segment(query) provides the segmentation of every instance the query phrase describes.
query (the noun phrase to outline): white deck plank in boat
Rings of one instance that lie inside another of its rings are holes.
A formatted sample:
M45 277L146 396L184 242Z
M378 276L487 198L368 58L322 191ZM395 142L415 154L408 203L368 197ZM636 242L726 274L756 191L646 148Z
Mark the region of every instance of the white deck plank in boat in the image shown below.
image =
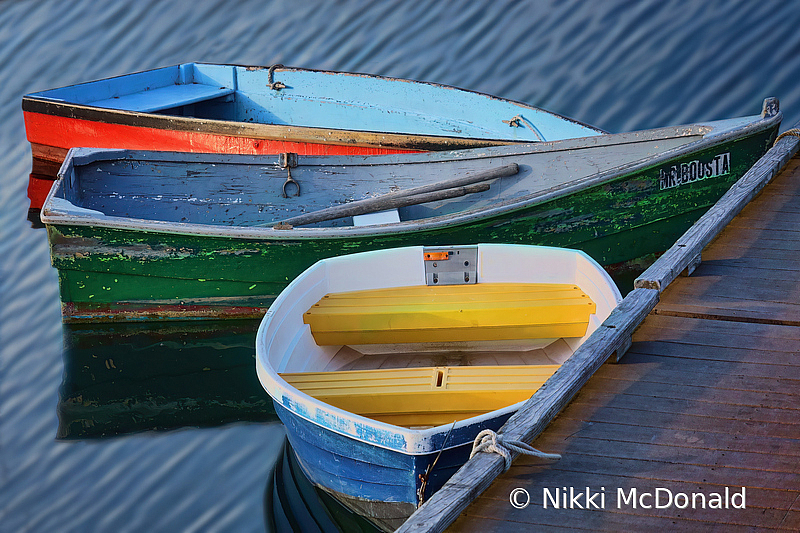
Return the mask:
M480 366L503 365L518 365L525 364L529 365L556 364L561 362L572 352L564 340L560 339L545 348L530 350L525 352L503 351L486 352L418 353L363 354L348 346L339 350L326 367L325 371L342 370L366 370L382 368L404 368L446 366Z

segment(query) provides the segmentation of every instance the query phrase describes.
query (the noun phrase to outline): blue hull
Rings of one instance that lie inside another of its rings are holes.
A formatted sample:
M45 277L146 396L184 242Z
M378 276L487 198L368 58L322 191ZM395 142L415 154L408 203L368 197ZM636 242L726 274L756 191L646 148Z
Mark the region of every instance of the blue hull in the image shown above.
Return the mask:
M338 433L302 418L275 401L276 412L286 428L288 438L309 480L332 493L354 499L375 502L394 502L411 504L416 507L418 503L418 493L423 475L439 454L438 450L416 455L381 447ZM474 438L483 429L498 430L511 415L509 413L476 424L456 429L447 439L447 443L427 481L424 498L428 498L444 484L468 459ZM438 440L441 448L449 428L444 426Z

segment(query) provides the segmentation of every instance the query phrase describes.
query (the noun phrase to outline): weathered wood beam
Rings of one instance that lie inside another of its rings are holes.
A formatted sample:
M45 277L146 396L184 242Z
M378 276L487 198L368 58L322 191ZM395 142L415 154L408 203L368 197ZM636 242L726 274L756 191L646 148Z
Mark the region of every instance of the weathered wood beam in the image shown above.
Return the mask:
M537 437L607 359L626 347L633 332L659 301L659 291L651 289L634 289L623 300L604 322L544 384L506 423L498 432L506 439L530 442ZM442 532L479 495L483 492L504 469L504 460L499 454L479 453L454 474L449 481L426 502L415 511L397 531L401 533L422 532Z
M758 162L723 195L717 203L677 240L677 242L640 276L634 282L635 288L646 288L662 291L677 277L684 271L689 276L699 264L702 251L730 222L780 171L798 151L800 140L797 136L785 136L779 140Z

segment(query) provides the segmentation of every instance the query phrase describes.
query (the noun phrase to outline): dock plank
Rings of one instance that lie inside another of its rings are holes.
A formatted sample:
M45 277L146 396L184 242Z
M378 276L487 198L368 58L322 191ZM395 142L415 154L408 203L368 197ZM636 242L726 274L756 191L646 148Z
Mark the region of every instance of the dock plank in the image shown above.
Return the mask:
M763 340L773 338L777 339L800 340L800 330L794 327L787 327L745 322L732 323L728 321L707 321L700 319L659 315L657 312L650 315L644 323L637 329L636 336L638 341L653 340L663 340L663 335L684 332L688 335L694 332L706 332L712 335L716 334L715 339L721 347L731 348L739 346L744 338L752 338L754 344L760 344ZM695 337L693 342L702 340ZM738 337L731 337L731 335L738 335Z
M731 468L743 471L743 475L759 477L754 471L761 471L788 474L792 480L797 474L797 456L787 456L754 452L709 450L704 447L692 447L675 444L630 442L611 439L600 439L584 436L574 436L568 439L548 432L547 436L539 441L543 448L551 450L562 449L563 453L588 457L606 457L614 459L638 460L643 450L651 460L672 463L678 461L688 465L718 469ZM565 463L562 468L569 469L569 464Z
M738 452L763 454L794 458L795 466L800 455L800 439L770 436L760 437L749 434L747 440L730 439L730 432L713 432L711 428L700 430L682 430L670 427L662 427L642 425L648 421L632 424L623 420L606 422L565 417L559 419L559 423L548 430L548 435L554 438L589 438L601 441L614 442L624 442L645 445L666 442L671 446L680 446L691 449L698 448L715 452Z
M685 385L693 388L692 379L697 372L703 372L707 374L707 379L713 382L716 389L729 393L733 391L778 393L785 395L785 386L797 386L796 379L783 376L765 378L760 376L745 375L737 372L731 365L726 365L716 371L709 368L703 360L679 361L672 370L662 365L644 363L630 364L626 357L625 364L617 371L613 373L609 372L598 373L598 381L603 380L638 381L666 385ZM720 369L727 369L731 372L721 373ZM631 360L636 356L631 353ZM792 380L788 384L785 380ZM755 367L764 366L759 364Z
M720 523L715 521L713 516L706 520L677 516L664 515L650 517L637 514L606 510L603 514L595 510L573 510L569 509L544 511L537 509L539 517L537 521L549 531L626 531L634 521L640 531L652 530L685 531L733 533L744 532L752 532L754 527L765 522L778 523L782 519L780 511L771 511L753 510L743 517L739 519L739 523L731 522ZM499 517L467 514L453 525L460 530L467 532L474 531L484 533L498 533L510 530L528 530L529 524L525 519L525 510L529 514L534 511L528 509L516 512L524 517L518 521L508 516Z
M720 388L716 382L712 386L688 384L667 383L645 380L605 379L599 376L591 385L587 384L585 390L602 398L605 394L615 395L619 401L625 404L635 403L639 397L648 398L654 395L665 400L678 400L682 402L687 399L691 399L696 402L748 407L760 407L770 409L792 409L797 411L796 415L800 422L800 407L797 403L797 396L783 391L772 392L747 390L743 388L736 390L725 388ZM713 408L713 405L704 405L703 408Z
M796 511L789 511L784 518L780 526L780 529L790 531L800 531L800 512Z
M668 353L657 351L654 355L643 349L643 343L639 343L627 353L625 358L627 363L638 363L638 367L643 367L643 371L653 369L666 372L679 370L690 374L699 373L717 374L726 373L732 379L742 379L747 378L750 383L755 383L754 379L768 382L772 387L784 387L782 380L787 379L787 369L790 373L794 369L786 367L792 365L766 364L761 361L751 362L737 362L732 366L723 361L711 360L703 358L689 359L678 356L671 357ZM655 343L651 343L649 348L660 347Z
M626 398L616 400L616 404L609 405L609 399L593 396L589 399L574 399L574 405L590 414L598 420L632 420L639 416L649 416L647 422L651 424L698 429L715 428L719 431L728 431L734 433L780 436L791 438L800 432L800 424L785 422L786 417L797 418L797 410L779 410L772 408L760 408L749 406L739 406L709 402L699 402L694 399L676 400L659 398L651 402L645 402L640 398ZM631 407L617 405L626 400L630 402Z
M710 295L703 301L690 301L677 303L669 299L658 309L657 313L688 317L705 317L716 320L746 321L757 323L800 326L800 306L787 302L771 301L752 299L737 298L721 295ZM672 295L675 297L684 295L679 293Z
M724 247L714 247L703 252L703 261L707 263L714 261L727 264L734 264L742 268L769 268L773 267L778 269L793 268L795 265L787 265L785 260L787 254L785 250L778 250L772 247L741 246L738 242L737 245L727 245Z
M763 231L746 227L741 228L737 228L737 240L734 242L727 243L728 247L743 247L749 249L772 249L780 251L797 252L800 248L800 235L796 232L784 232L772 234L770 233L765 235ZM704 253L708 253L709 248L705 248Z

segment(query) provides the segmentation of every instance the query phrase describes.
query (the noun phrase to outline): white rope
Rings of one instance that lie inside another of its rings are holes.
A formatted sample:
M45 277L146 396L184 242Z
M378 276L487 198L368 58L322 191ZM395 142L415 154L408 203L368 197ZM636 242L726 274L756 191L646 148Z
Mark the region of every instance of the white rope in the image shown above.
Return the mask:
M509 469L512 463L512 459L510 451L514 451L518 453L547 459L556 460L562 459L560 454L550 454L542 452L521 441L511 440L504 440L503 435L499 435L491 430L487 429L480 432L474 441L470 459L477 453L481 452L501 454L505 461L505 470Z

